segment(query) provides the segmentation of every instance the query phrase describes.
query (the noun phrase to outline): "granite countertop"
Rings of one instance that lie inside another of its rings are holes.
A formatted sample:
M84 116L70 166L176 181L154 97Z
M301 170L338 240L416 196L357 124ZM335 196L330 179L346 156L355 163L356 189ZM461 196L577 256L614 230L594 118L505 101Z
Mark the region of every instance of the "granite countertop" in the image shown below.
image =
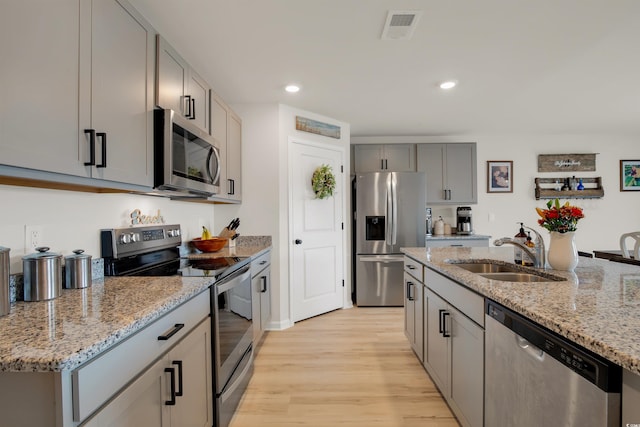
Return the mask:
M191 277L171 276L167 277L108 277L94 282L92 286L84 289L63 289L61 296L50 301L30 302L19 301L12 304L10 313L0 318L0 372L39 372L72 370L116 344L178 306L208 289L213 282L211 277ZM205 257L218 256L259 256L271 247L271 237L256 239L246 237L234 248L226 248L214 254L201 254ZM195 258L199 254L190 254Z
M574 342L635 373L640 375L640 275L640 267L598 259L580 257L579 263L574 272L565 272L548 269L545 273L563 277L568 280L555 282L521 283L498 281L484 278L447 262L451 260L471 260L494 259L513 264L513 247L457 247L448 248L402 248L405 254L480 294L497 302Z
M435 235L426 236L426 240L446 240L450 239L452 240L459 239L482 240L492 238L488 235L470 234L466 235L462 234L438 235L433 234Z

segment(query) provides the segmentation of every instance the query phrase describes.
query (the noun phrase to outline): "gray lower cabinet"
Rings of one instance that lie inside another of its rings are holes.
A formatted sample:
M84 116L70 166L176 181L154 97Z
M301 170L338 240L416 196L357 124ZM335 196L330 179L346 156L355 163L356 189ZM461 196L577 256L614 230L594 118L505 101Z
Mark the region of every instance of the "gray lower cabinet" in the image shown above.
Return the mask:
M477 186L476 143L448 143L446 144L417 144L417 171L425 172L427 177L427 205L450 204L477 204Z
M405 288L409 289L408 282L417 280L407 271L409 266L420 265L423 269L424 286L420 305L405 301L405 334L408 329L415 334L418 330L415 323L408 327L409 319L422 319L422 337L423 358L416 352L430 376L453 411L461 425L470 427L483 426L484 416L484 298L472 291L411 259L405 257ZM412 348L418 340L408 333ZM411 290L404 293L411 295Z
M252 291L252 312L254 332L254 341L255 347L257 347L271 319L271 291L270 260L271 252L270 250L251 261Z
M0 157L2 164L87 178L94 178L150 187L153 183L152 157L153 139L152 111L153 107L154 63L153 41L155 32L149 23L124 0L101 0L79 1L63 0L54 5L47 1L13 2L4 10L1 18L3 71L0 86L4 108L0 120ZM39 16L47 19L34 19L35 7Z
M213 422L213 408L211 386L211 321L207 319L183 339L165 356L149 368L121 392L83 426L90 427L148 427L169 426L173 427L192 426L211 426ZM172 395L171 387L176 390Z
M423 292L423 266L408 257L405 257L404 266L404 308L405 306L404 331L406 336L410 343L413 350L420 361L423 361L424 354L423 313L423 300L422 296Z
M116 345L105 350L72 371L52 372L0 372L0 412L3 426L22 427L42 426L75 427L81 426L104 427L210 426L214 425L211 350L210 296L208 291L204 291L143 328Z

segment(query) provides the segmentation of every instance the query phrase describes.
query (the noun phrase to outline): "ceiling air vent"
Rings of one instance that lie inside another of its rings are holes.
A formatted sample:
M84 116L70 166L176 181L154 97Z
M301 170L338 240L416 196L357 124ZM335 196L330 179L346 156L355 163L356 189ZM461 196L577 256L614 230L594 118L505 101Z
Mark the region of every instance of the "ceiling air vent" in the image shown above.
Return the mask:
M422 11L389 11L383 30L381 37L384 40L407 40L411 38L414 31L422 14Z

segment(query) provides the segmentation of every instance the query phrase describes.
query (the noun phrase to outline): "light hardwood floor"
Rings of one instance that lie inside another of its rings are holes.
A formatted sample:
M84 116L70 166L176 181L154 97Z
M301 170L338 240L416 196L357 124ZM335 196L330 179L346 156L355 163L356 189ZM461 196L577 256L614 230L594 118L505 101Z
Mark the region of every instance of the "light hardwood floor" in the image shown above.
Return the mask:
M403 308L371 308L367 307L336 311L297 323L287 330L268 333L255 360L255 372L231 425L235 427L339 426L344 427L408 427L459 426L455 418L411 349L403 331Z

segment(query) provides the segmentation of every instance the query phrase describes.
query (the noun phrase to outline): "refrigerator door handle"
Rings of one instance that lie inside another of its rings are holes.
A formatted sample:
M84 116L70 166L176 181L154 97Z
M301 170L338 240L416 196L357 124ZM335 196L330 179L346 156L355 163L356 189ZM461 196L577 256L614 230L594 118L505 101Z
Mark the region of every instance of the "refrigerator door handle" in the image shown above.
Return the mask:
M393 214L393 198L391 180L393 174L389 174L387 177L385 184L386 184L385 213L386 218L385 235L385 241L386 245L392 245L392 226L394 221Z
M398 199L397 192L397 178L395 173L391 173L391 179L392 201L392 220L393 218L392 227L392 237L391 244L396 246L397 242L397 225L398 217L397 212L398 206L397 197Z

